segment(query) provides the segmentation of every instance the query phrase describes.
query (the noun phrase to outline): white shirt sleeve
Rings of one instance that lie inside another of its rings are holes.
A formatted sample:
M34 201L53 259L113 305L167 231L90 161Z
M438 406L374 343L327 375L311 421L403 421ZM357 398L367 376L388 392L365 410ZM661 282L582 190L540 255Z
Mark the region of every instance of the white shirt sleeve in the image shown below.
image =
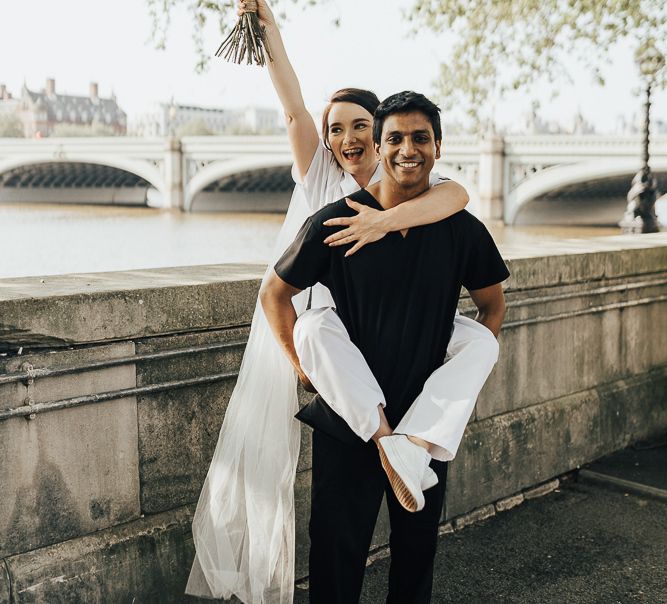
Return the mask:
M442 176L436 172L431 172L429 176L429 186L432 187L443 183L444 182L451 180L451 179Z
M340 196L332 198L340 187L342 171L336 162L331 152L325 148L321 138L304 179L300 179L294 164L292 168L292 178L298 184L302 184L308 206L312 213L316 212L328 203L336 200Z

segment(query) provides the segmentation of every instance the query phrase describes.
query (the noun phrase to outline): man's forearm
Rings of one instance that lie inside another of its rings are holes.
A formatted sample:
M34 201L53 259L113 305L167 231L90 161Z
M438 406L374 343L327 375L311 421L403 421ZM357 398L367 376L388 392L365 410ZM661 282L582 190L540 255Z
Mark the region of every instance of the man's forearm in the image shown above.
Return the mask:
M489 329L497 339L504 319L505 311L504 306L501 310L495 310L490 312L479 309L477 314L475 320Z
M475 290L469 290L470 295L474 303L478 310L475 320L486 327L497 337L498 337L504 318L506 309L504 296L501 284L499 283L487 287Z
M297 316L291 301L291 295L284 293L280 293L270 290L262 290L260 293L260 300L266 317L274 336L290 361L293 365L299 374L303 374L295 348L293 337L294 327Z

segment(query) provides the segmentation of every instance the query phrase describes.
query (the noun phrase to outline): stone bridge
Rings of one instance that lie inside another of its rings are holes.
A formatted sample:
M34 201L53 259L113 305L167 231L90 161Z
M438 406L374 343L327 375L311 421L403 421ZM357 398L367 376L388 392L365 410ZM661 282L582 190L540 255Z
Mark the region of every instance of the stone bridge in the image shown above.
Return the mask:
M216 136L212 137L185 137L181 139L81 138L30 140L0 139L0 201L53 201L119 203L178 208L188 211L208 203L209 207L224 195L235 203L236 209L282 210L293 186L290 174L291 154L287 138L283 136ZM632 176L640 167L641 141L639 136L514 135L480 140L469 136L446 136L443 158L437 164L438 171L461 182L468 190L478 216L487 219L500 219L509 224L517 222L528 205L543 209L557 206L561 214L587 206L594 214L611 199L615 200L613 215L618 216L618 206L623 203ZM653 140L651 164L663 191L667 188L667 137L658 137ZM251 197L247 193L253 193L254 207L247 206Z

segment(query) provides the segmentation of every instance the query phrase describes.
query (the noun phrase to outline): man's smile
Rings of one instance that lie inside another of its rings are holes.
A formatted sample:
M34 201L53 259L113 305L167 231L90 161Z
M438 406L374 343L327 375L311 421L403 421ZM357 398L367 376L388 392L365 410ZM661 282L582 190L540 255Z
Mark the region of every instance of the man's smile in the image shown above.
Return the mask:
M395 162L398 166L404 169L412 169L416 168L422 164L424 162L420 161L402 161L400 162Z

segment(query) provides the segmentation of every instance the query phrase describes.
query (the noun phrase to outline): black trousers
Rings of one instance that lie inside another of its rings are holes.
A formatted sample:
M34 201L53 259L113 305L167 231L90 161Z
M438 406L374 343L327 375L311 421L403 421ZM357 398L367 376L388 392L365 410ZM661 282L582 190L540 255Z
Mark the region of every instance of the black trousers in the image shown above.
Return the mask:
M437 530L444 503L447 463L433 460L431 464L439 479L438 485L425 492L426 503L422 512L409 513L398 503L381 465L376 445L372 441L357 446L344 444L315 429L313 433L310 537L309 580L310 602L314 604L353 604L359 601L368 553L382 498L386 493L391 529L390 542L391 560L387 604L421 604L430 602L433 578L433 565L437 544Z

